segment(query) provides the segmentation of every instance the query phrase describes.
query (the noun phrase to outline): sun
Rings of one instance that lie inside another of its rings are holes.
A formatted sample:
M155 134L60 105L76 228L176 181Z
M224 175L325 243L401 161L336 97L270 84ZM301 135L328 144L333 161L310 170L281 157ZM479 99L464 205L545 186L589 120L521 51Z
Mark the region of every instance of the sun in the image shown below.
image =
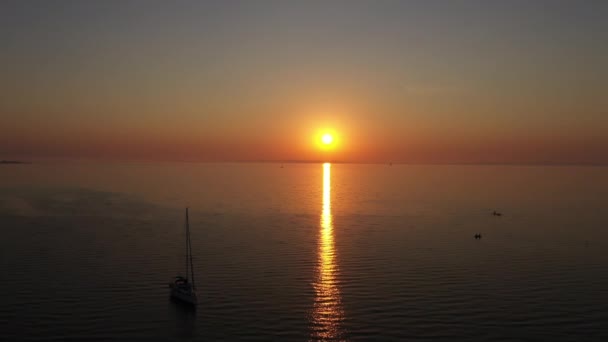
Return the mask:
M332 135L329 133L325 133L321 138L322 143L325 145L331 145L334 139Z
M342 136L339 132L331 128L324 128L316 131L314 137L312 141L318 150L328 153L338 150L342 148L343 141Z

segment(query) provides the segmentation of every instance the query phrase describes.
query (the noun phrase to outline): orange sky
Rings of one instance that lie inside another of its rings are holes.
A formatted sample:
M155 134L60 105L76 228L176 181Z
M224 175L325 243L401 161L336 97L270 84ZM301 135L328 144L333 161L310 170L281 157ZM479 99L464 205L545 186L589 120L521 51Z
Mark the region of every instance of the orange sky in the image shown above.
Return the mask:
M608 98L605 93L608 70L608 44L604 44L608 27L601 13L608 13L602 1L584 6L575 3L546 6L538 3L509 6L497 2L429 4L425 2L363 3L348 2L296 4L286 2L230 5L203 3L153 4L137 2L88 4L67 2L62 6L42 4L27 6L18 2L1 4L0 15L7 28L0 36L2 46L0 92L0 159L94 158L210 161L299 160L335 160L355 162L460 163L608 163ZM320 130L333 130L338 138L335 150L321 151L314 140Z

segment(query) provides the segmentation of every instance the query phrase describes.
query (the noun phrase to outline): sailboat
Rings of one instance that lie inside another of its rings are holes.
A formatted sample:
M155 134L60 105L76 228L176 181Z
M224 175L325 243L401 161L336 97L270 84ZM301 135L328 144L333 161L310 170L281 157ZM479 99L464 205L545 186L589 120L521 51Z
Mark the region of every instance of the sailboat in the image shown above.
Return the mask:
M191 305L197 305L198 301L197 302L196 288L194 279L194 275L192 259L192 251L190 235L188 212L188 208L186 208L186 219L185 223L186 231L186 276L176 276L173 282L169 284L171 297L175 299Z

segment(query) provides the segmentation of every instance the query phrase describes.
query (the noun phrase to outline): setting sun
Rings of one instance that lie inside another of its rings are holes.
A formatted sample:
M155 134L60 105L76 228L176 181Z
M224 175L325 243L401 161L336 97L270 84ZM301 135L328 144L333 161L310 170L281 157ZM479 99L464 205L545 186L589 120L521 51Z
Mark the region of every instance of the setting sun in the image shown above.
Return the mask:
M321 141L326 145L330 145L333 141L333 136L331 134L327 133L326 133L322 136Z
M330 152L342 149L343 142L343 138L342 134L339 134L335 129L326 127L317 130L313 137L314 145L320 150L326 152Z

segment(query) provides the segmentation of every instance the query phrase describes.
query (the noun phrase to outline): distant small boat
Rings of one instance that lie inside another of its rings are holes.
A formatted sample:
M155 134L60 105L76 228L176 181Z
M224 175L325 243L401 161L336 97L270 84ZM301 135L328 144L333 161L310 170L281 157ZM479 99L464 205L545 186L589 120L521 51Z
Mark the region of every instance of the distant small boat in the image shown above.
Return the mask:
M477 234L475 234L474 238L477 239L481 239L482 237L483 236L479 233Z
M502 216L502 213L495 211L493 211L492 215L495 216Z
M185 223L186 229L186 276L176 276L173 282L169 284L170 289L170 296L185 303L193 305L197 305L198 303L196 292L192 259L192 251L189 226L188 209L186 207L186 219ZM188 279L190 275L192 279Z

